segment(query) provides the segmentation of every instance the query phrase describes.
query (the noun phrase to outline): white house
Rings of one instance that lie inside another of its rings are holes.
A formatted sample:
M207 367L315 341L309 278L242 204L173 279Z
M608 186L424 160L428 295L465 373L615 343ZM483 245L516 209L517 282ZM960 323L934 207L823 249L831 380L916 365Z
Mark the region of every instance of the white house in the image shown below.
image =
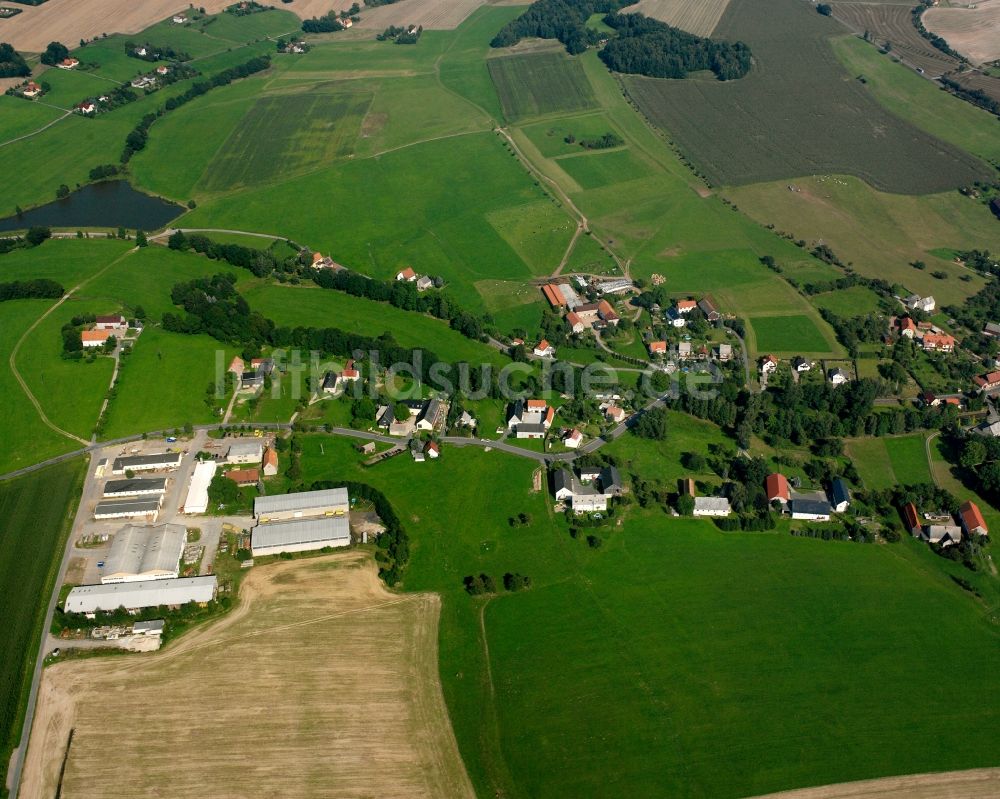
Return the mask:
M776 371L779 361L777 357L771 354L768 354L761 359L760 364L760 373L763 375L767 375Z
M825 499L804 497L793 497L789 503L791 512L792 519L796 520L815 521L830 521L831 506Z
M933 296L921 297L917 294L913 294L903 300L904 305L911 310L917 310L929 313L933 311L936 306L936 302Z
M728 499L724 497L695 497L693 515L698 516L721 517L728 516L731 512L731 507Z
M831 385L835 386L839 386L850 381L850 377L843 369L835 368L828 371L828 379Z
M417 280L417 275L411 266L406 268L398 272L395 278L397 281L414 282Z
M546 358L550 358L554 357L556 350L547 340L543 339L533 350L533 354L537 357Z
M566 447L573 449L579 448L583 441L583 435L581 431L577 429L573 429L566 434L563 439L563 442Z

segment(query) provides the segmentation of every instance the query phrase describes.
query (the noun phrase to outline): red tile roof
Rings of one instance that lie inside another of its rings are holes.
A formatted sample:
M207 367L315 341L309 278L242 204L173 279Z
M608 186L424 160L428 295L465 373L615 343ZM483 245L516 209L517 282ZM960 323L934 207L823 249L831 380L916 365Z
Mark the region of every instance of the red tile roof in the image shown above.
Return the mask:
M902 515L908 530L911 532L921 526L918 512L915 504L911 502L905 504L902 509Z
M989 533L984 519L977 505L969 499L960 507L959 512L963 526L967 532L972 533L980 532L983 534Z
M977 376L974 378L974 382L981 387L997 383L1000 383L1000 371L994 371L982 376Z
M548 425L552 423L554 416L555 409L550 405L547 410L544 424Z
M553 307L557 307L565 305L566 301L562 293L555 284L547 284L542 287L543 294Z
M777 499L781 499L787 501L791 498L787 478L782 474L778 473L774 473L767 476L765 484L768 502Z
M653 341L649 343L649 351L652 353L660 353L658 354L666 353L667 347L666 341Z
M106 342L113 332L106 330L84 330L81 334L81 341L86 342Z
M271 466L278 467L278 456L276 450L270 447L268 447L264 452L262 464L266 467Z
M542 410L546 407L547 403L544 399L527 399L526 404L528 410Z
M696 301L692 300L677 300L676 305L677 309L681 311L688 310L693 310L697 305Z
M577 325L584 324L582 320L575 312L569 311L566 316L566 320L571 327L571 328L575 328Z
M409 280L415 277L416 275L415 271L411 267L407 267L398 273L398 277L405 280Z
M225 473L225 477L240 485L259 482L259 470L255 468L250 469L244 469L232 470Z

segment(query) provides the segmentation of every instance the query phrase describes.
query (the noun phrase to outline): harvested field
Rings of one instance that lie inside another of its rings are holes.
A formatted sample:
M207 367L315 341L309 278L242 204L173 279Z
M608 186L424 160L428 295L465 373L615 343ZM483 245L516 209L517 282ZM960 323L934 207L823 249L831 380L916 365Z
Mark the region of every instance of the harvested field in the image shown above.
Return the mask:
M1000 59L1000 0L982 0L967 8L933 8L926 11L923 16L924 25L932 32L944 38L953 49L961 53L974 62L981 64Z
M71 729L73 733L62 782L63 796L157 796L169 785L171 795L316 797L473 797L473 792L459 755L441 692L437 660L439 597L432 594L390 595L379 582L370 556L353 553L258 567L243 581L240 606L219 622L196 630L160 654L62 663L45 671L20 795L26 799L53 796ZM155 708L138 726L112 722L122 707ZM101 774L115 774L115 779L96 778Z
M1000 794L1000 768L911 775L838 784L769 794L755 799L989 799Z
M836 21L824 17L800 0L732 0L715 33L720 37L746 41L752 48L757 65L749 76L737 81L668 80L634 77L623 78L628 92L649 120L667 131L713 185L737 185L820 174L854 174L880 190L902 194L940 193L991 175L984 163L933 137L885 110L840 66L829 41L843 30Z
M61 41L72 47L81 39L91 39L106 33L134 33L187 8L189 4L183 0L89 0L85 4L75 0L49 0L40 6L24 6L20 15L3 22L3 40L12 43L17 50L41 53L51 41ZM198 5L210 13L216 13L231 4L231 0L205 0Z
M382 30L391 25L418 25L430 30L450 30L458 27L471 13L484 4L485 0L405 0L405 2L395 3L371 9L364 9L361 14L360 28Z
M998 102L1000 102L1000 77L996 77L978 72L970 72L959 75L952 76L955 80L963 86L970 89L983 91L986 94Z
M623 9L622 13L642 13L699 36L710 36L714 31L730 0L641 0L636 4Z
M854 32L859 34L870 33L874 44L882 48L887 41L891 43L893 53L901 58L911 67L923 69L927 75L936 77L956 69L959 65L959 61L935 48L919 34L912 22L910 6L878 3L836 2L831 4L834 16Z

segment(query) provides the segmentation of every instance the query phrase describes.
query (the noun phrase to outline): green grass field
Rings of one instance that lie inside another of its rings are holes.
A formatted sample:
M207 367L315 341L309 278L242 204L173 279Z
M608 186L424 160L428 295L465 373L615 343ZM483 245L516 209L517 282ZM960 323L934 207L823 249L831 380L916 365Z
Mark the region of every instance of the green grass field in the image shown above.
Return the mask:
M769 535L722 534L705 522L634 512L597 552L568 536L563 521L549 518L544 495L530 493L532 463L500 454L444 448L441 459L422 469L401 457L364 471L349 443L326 437L306 437L302 462L306 479L358 479L376 486L390 497L411 533L412 553L405 589L442 593L440 658L445 695L464 759L480 794L512 796L744 796L798 786L987 764L997 734L995 710L981 700L980 684L996 679L991 652L997 635L981 618L981 610L908 541L892 549ZM498 575L509 570L532 576L533 588L524 594L499 596L486 603L469 598L460 587L463 575L483 571ZM911 668L912 658L947 652L977 671L977 684L932 685ZM942 725L956 735L975 735L984 747L917 750L903 743ZM465 485L491 485L496 501L468 506ZM510 529L508 515L529 512L534 521L528 529ZM706 446L714 437L710 432L677 445L676 452ZM468 522L456 528L448 520L458 513ZM719 740L740 741L720 752ZM872 751L870 735L884 743ZM898 601L882 601L888 590Z
M2 95L0 99L0 142L6 142L19 137L28 135L57 119L63 114L60 110L34 102L30 102L23 99Z
M813 295L810 299L812 303L821 309L827 310L840 316L846 318L864 315L876 312L880 309L879 297L870 289L864 286L853 286L846 289L838 290L817 295Z
M771 351L782 353L792 352L815 353L829 351L830 345L810 317L803 315L789 315L785 316L766 316L752 317L748 320L753 328L756 340L756 348L758 352Z
M208 192L230 190L264 183L321 167L336 159L350 154L372 97L371 93L342 91L334 93L308 92L263 96L255 102L226 141L210 164L202 181L202 188Z
M185 226L251 230L286 236L332 256L341 263L380 278L389 278L408 264L419 272L443 276L455 296L469 310L483 309L483 302L473 283L483 279L526 279L533 272L490 222L489 214L518 208L530 219L536 201L548 198L511 157L494 134L482 133L423 143L375 158L356 159L273 186L205 203L184 219ZM573 232L568 228L558 233L567 245ZM275 211L282 208L295 208L294 215ZM522 245L534 249L540 245L526 241ZM538 235L549 236L551 231L543 229Z
M714 185L739 185L819 174L853 174L886 192L918 194L946 191L985 178L991 171L984 163L933 137L884 109L864 86L846 71L834 54L829 40L844 33L840 24L797 0L733 0L714 34L719 38L748 42L758 66L746 77L730 83L698 80L672 81L647 78L625 78L626 88L647 117L670 134Z
M82 457L18 479L0 483L0 605L4 610L4 622L0 629L0 641L4 655L0 667L0 784L4 784L11 752L18 743L23 716L45 614L82 486L87 463Z
M633 155L629 150L619 150L605 153L592 153L588 152L561 157L556 162L565 171L584 189L593 189L643 178L649 174L649 165Z
M544 52L492 58L487 63L506 118L510 121L556 113L577 111L595 107L595 102L592 90L578 60L559 52Z
M868 489L883 489L901 485L932 482L925 449L925 436L921 434L850 440L846 450Z
M543 156L550 158L570 154L584 152L579 140L597 138L610 132L620 135L619 131L605 114L592 112L588 114L538 123L521 127L523 131ZM576 140L573 144L565 141L570 135Z
M402 310L386 304L348 295L339 291L308 287L285 286L262 283L245 288L241 291L253 309L272 319L280 326L298 326L335 327L376 338L386 332L390 332L399 344L406 347L424 347L451 362L487 363L500 364L507 363L508 359L493 348L469 339L450 329L447 323L422 314Z

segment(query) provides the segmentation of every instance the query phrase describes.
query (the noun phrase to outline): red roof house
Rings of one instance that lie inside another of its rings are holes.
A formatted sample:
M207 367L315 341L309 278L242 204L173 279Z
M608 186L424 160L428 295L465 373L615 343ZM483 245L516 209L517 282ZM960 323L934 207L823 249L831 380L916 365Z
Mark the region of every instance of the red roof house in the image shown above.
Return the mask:
M787 479L783 474L777 473L772 473L766 477L765 485L768 503L777 500L785 505L790 500L790 491Z
M978 506L973 501L969 500L962 504L959 509L959 513L962 525L967 534L972 535L988 535L988 528Z
M912 535L919 535L921 525L918 512L913 502L908 502L902 508L902 516L906 527Z

